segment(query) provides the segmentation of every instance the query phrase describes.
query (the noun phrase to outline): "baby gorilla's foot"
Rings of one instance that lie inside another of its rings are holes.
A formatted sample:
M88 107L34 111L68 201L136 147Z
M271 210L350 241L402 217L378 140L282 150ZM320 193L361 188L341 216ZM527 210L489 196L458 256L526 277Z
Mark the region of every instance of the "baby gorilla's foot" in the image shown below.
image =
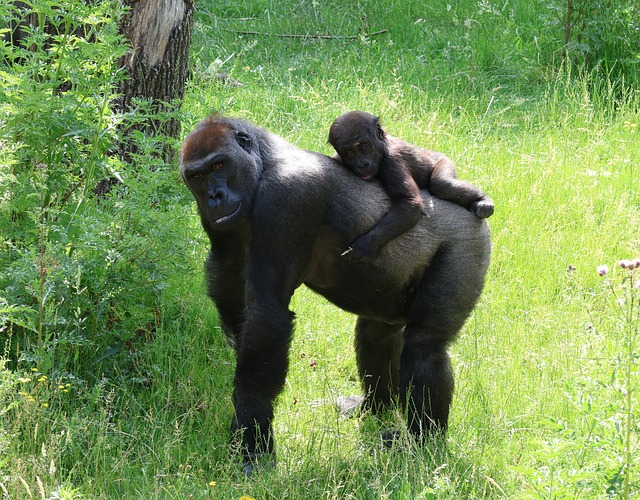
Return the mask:
M492 200L488 198L484 198L473 202L470 207L470 211L476 215L476 217L484 219L490 217L494 212L494 204Z

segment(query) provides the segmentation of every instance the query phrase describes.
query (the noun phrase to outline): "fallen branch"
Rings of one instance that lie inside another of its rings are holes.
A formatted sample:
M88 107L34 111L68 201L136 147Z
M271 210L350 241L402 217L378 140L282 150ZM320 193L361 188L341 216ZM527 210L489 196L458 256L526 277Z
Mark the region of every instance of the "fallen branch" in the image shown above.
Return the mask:
M367 37L376 36L382 34L387 33L387 29L383 29L376 32L352 35L323 35L301 34L274 34L265 32L247 31L242 31L226 30L241 35L265 36L269 37L271 36L284 38L307 39L321 39L330 40L334 39L341 40L357 40L360 36Z

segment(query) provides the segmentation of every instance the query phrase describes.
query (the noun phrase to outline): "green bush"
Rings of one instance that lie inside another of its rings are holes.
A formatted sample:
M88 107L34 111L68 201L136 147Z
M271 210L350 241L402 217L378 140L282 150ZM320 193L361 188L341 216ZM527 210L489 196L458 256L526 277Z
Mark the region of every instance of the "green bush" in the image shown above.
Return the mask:
M156 216L174 206L171 191L176 182L175 168L163 164L157 153L162 147L164 137L148 137L136 132L128 133L134 124L149 117L149 106L144 102L128 113L117 112L115 105L117 83L125 76L118 63L128 47L117 29L122 10L118 2L101 2L37 0L25 11L4 3L0 8L0 18L9 20L5 33L12 33L13 43L6 41L0 47L0 236L0 326L14 363L25 362L55 375L71 371L84 377L96 377L113 365L114 354L132 352L153 334L158 315L156 303L165 278L165 262L155 242L163 241L162 249L171 248L170 228ZM139 146L131 164L124 163L114 154L120 141L127 136ZM38 18L37 26L21 25L17 31L9 30L29 13ZM108 193L95 188L106 179L120 180Z
M639 81L640 75L640 6L636 0L564 0L550 4L551 24L558 34L564 32L564 55L577 67L589 70L599 69L602 76L615 80L623 79L630 83Z

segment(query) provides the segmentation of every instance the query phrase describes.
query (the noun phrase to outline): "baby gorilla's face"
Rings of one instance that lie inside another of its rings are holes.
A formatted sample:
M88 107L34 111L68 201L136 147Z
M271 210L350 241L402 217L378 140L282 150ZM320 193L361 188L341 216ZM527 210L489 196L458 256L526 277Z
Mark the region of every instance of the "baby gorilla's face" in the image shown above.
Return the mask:
M354 111L343 114L335 120L330 129L329 141L340 156L343 163L348 168L356 175L362 179L369 180L376 177L382 159L387 149L384 132L379 123L378 118L368 113Z
M369 180L376 177L382 156L382 152L371 142L366 139L345 145L336 147L336 150L340 156L344 164L356 175L365 180Z

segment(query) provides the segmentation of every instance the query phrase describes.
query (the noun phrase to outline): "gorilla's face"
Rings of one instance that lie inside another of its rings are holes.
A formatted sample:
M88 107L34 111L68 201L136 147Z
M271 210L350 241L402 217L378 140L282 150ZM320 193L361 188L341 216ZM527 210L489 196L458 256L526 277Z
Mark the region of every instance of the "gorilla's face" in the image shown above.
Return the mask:
M340 156L344 165L356 175L361 178L367 180L375 178L378 174L380 163L383 157L387 152L387 147L384 131L381 126L378 118L368 113L357 111L352 111L339 116L330 127L329 141Z
M261 168L260 159L250 135L244 131L236 130L226 124L205 120L184 142L181 153L181 170L183 178L196 199L203 222L207 222L211 230L227 230L248 219Z

